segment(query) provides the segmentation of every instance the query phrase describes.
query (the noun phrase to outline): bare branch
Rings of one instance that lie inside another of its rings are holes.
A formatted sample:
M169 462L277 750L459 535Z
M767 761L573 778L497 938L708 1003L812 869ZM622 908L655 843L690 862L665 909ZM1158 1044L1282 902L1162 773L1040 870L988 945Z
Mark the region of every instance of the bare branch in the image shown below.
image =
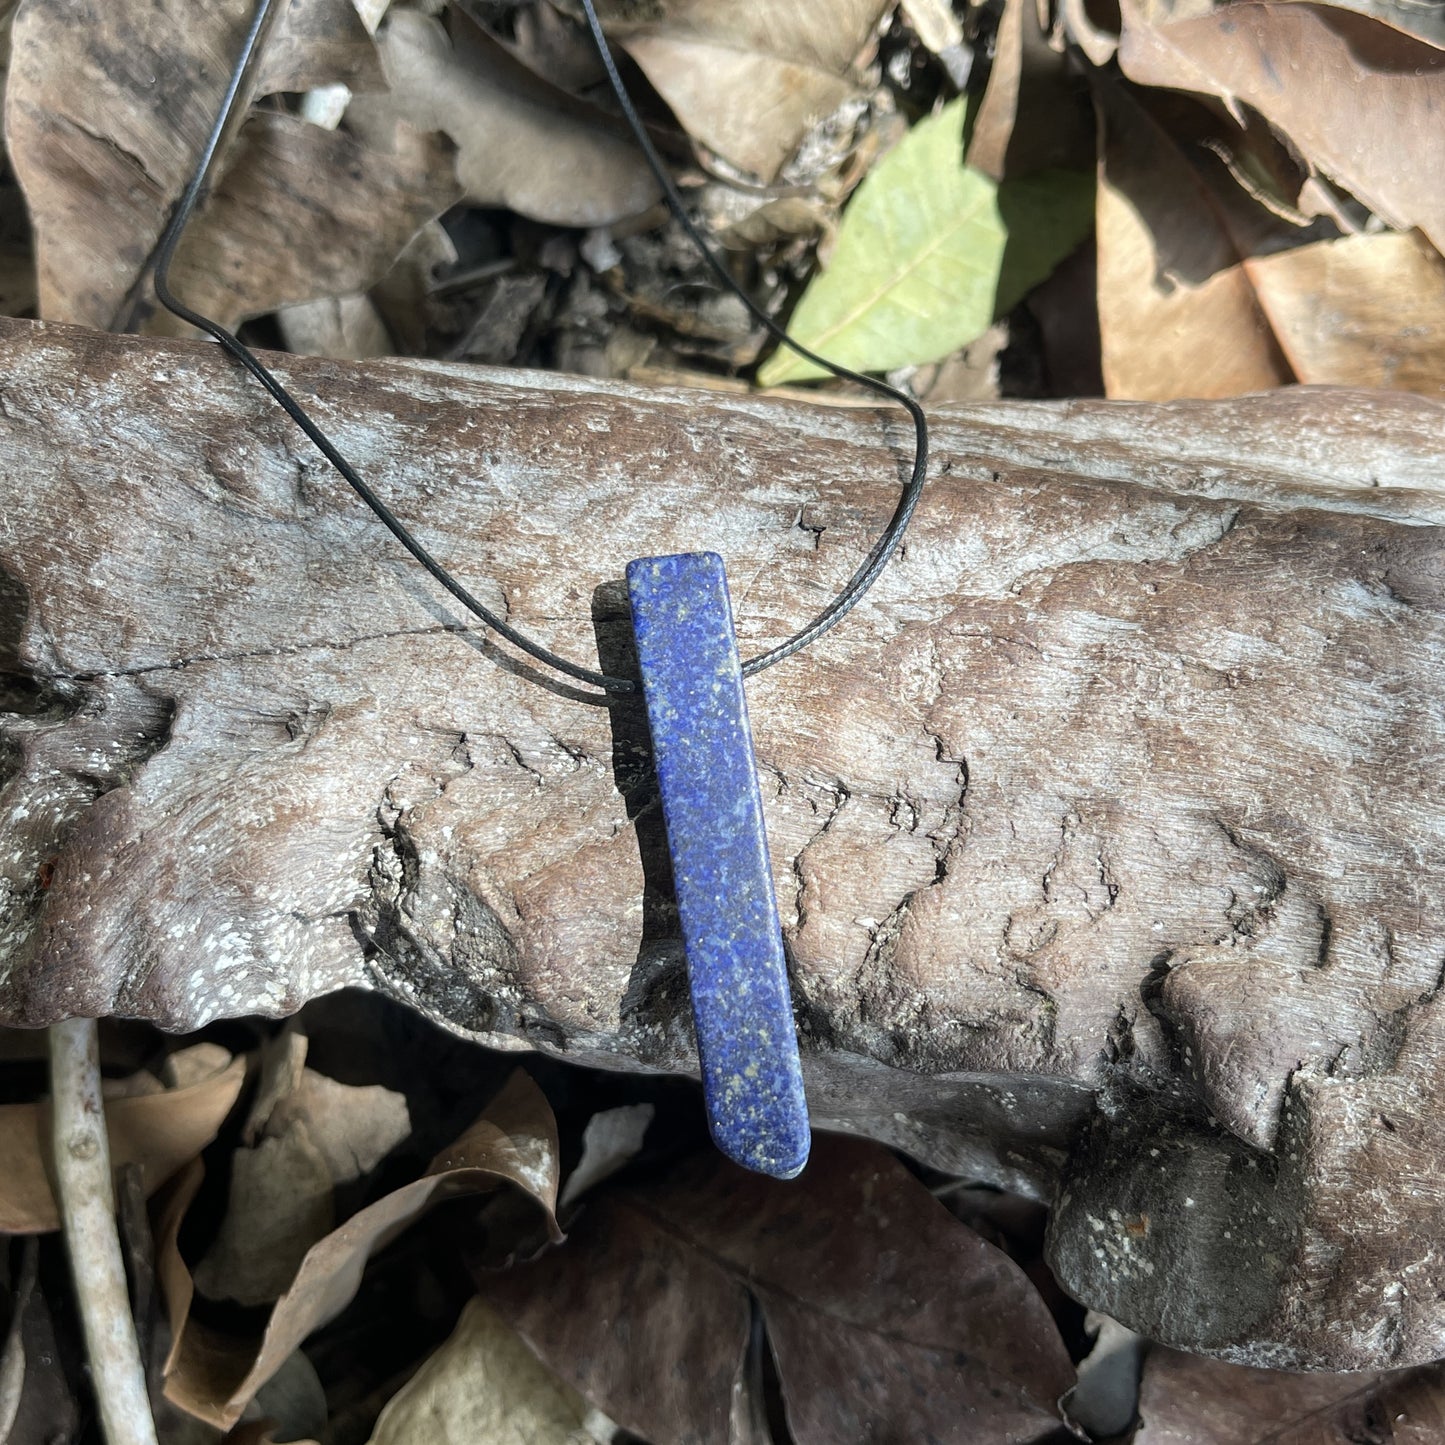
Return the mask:
M73 1019L53 1024L49 1030L53 1116L52 1135L57 1194L87 1348L96 1402L108 1445L156 1445L156 1435L135 1328L118 1232L112 1175L101 1090L97 1028L94 1019Z

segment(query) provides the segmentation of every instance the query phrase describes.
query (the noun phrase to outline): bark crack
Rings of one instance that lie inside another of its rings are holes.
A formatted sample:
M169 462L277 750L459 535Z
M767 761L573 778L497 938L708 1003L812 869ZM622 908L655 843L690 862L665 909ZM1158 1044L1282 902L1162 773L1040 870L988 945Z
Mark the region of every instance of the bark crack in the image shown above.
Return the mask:
M397 629L357 635L350 638L223 652L197 654L189 657L123 668L73 671L47 671L28 669L28 675L43 683L91 683L119 677L134 677L183 669L208 663L231 663L275 657L301 656L309 652L329 650L343 652L361 644L398 638L448 634L483 635L488 629L457 624L444 624L422 627Z

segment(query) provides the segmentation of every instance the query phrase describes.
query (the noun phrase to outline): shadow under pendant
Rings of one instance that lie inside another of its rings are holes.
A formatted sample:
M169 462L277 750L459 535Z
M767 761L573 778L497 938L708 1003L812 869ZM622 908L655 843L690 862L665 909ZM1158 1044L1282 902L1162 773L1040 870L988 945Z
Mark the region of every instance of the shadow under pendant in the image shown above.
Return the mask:
M627 566L629 598L684 945L709 1127L717 1147L735 1163L784 1180L800 1173L809 1156L810 1132L781 931L772 878L741 668L722 558L711 552L637 559Z

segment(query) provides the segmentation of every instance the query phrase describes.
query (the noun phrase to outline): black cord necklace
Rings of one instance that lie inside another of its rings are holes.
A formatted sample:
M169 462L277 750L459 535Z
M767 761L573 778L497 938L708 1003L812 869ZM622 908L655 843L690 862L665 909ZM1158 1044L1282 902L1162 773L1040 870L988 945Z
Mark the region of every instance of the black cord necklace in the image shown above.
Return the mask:
M812 644L852 610L880 576L900 544L928 476L928 425L921 405L898 387L832 362L794 341L737 283L692 220L626 89L591 0L580 1L616 100L674 215L717 278L779 343L827 371L895 401L908 411L916 436L913 468L889 523L842 590L807 625L780 644L744 662L739 660L722 561L712 553L638 559L627 572L642 680L613 676L567 660L532 639L487 607L439 562L368 485L269 368L233 332L186 306L169 288L169 270L181 237L196 208L276 1L260 0L212 129L155 253L154 288L161 305L214 339L258 380L415 560L471 614L537 662L611 694L645 693L688 967L709 1123L719 1148L745 1166L783 1177L796 1176L807 1159L808 1121L742 681Z

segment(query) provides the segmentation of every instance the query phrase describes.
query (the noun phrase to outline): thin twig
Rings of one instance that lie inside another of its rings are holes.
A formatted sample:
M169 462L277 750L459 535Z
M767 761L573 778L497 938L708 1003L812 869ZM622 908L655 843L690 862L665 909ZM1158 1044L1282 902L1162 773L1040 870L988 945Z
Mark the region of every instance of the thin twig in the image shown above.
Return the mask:
M97 1029L94 1020L75 1019L52 1025L49 1031L53 1114L52 1140L59 1211L68 1250L102 1428L108 1445L156 1445L156 1436L132 1314L117 1225L109 1149L102 1102Z

